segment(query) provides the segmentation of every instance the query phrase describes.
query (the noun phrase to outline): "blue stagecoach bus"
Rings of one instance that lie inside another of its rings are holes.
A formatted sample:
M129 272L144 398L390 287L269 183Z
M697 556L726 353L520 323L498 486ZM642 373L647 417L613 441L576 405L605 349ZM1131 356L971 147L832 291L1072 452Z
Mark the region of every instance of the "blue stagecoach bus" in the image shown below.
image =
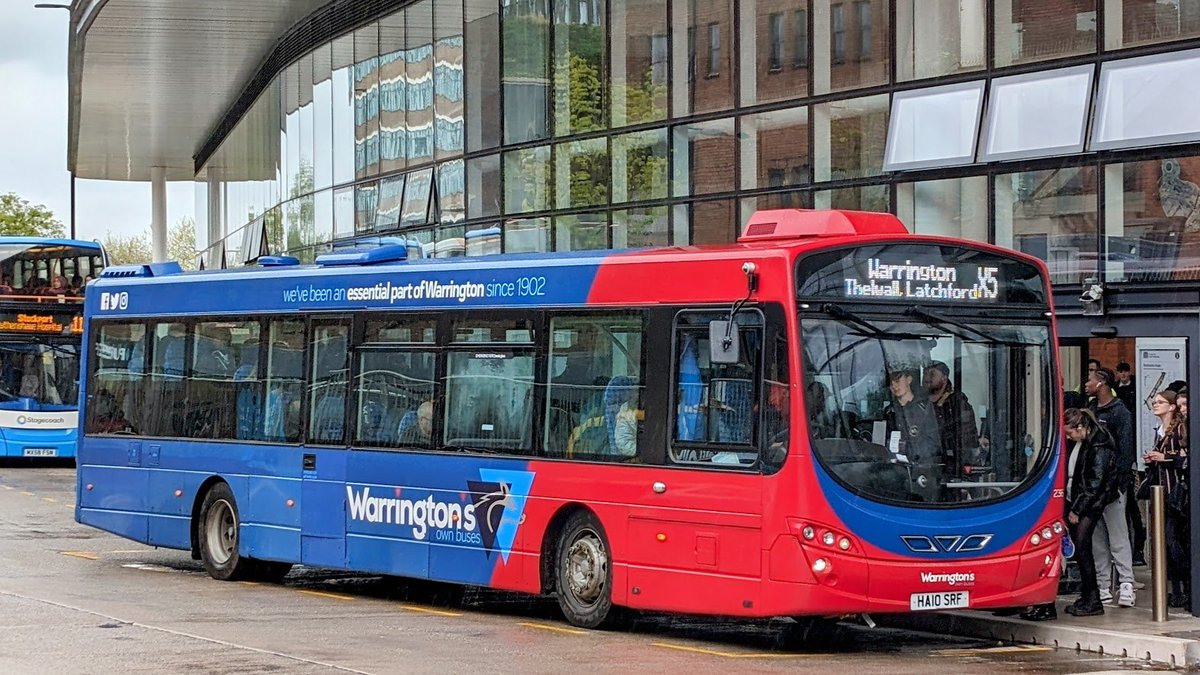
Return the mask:
M100 243L76 240L33 237L0 237L0 457L74 457L76 450L83 298L87 282L100 274L107 261Z

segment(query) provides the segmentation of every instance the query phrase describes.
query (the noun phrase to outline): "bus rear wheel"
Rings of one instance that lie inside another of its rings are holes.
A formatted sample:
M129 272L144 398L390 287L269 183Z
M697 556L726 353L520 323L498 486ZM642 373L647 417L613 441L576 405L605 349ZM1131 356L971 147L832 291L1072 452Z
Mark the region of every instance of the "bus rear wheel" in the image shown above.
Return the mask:
M256 568L255 561L241 556L239 550L239 540L240 520L235 499L228 485L224 483L217 483L206 494L199 513L198 541L202 562L207 572L216 580L237 580L251 576Z
M602 527L594 515L586 511L578 511L568 518L563 527L556 552L556 583L558 603L568 623L585 628L596 628L615 620L616 613L612 605L612 576L610 548Z

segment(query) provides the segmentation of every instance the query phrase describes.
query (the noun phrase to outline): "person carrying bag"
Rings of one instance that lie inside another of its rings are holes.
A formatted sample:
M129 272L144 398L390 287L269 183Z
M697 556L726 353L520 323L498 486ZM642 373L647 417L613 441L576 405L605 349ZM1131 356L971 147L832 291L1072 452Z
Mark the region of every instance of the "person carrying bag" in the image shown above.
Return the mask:
M1187 419L1180 409L1180 395L1169 389L1155 395L1151 403L1153 414L1160 420L1155 447L1144 456L1147 477L1138 493L1144 489L1148 499L1151 485L1161 485L1165 490L1166 512L1165 533L1167 556L1167 573L1173 587L1167 601L1170 607L1190 607L1190 555L1188 513L1190 498L1188 484L1186 480L1188 456L1187 447Z

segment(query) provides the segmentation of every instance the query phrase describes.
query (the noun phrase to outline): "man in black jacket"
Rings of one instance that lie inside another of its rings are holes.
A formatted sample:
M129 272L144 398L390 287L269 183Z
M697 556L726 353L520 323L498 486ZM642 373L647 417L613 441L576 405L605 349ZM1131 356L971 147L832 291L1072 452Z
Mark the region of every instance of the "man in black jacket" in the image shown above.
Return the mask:
M941 447L946 465L956 475L960 475L964 465L976 463L979 444L979 434L973 409L966 395L954 387L948 366L940 361L933 361L925 372L925 385L938 422Z
M1106 603L1114 598L1111 592L1112 569L1115 565L1118 578L1118 604L1123 607L1133 607L1136 601L1132 561L1132 549L1126 517L1126 500L1130 497L1127 478L1121 481L1118 498L1107 506L1093 536L1094 551L1097 564L1097 579L1102 600ZM1126 406L1113 395L1116 382L1115 373L1107 368L1101 368L1089 375L1086 385L1087 393L1094 398L1090 408L1116 441L1115 463L1122 476L1129 477L1135 468L1135 435L1132 415Z

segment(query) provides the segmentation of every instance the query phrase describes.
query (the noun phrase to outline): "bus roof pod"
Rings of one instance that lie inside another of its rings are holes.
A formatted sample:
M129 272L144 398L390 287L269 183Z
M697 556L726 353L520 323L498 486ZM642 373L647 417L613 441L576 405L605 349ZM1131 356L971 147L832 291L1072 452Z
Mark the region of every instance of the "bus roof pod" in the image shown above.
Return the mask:
M158 277L179 274L183 272L179 263L174 261L169 262L110 266L103 269L100 274L100 278L141 278Z
M317 257L315 262L319 266L334 266L367 265L396 262L403 262L407 260L408 246L401 244L390 244L373 248L355 248L323 254Z
M813 238L852 237L869 235L908 234L908 230L901 221L891 214L841 210L778 209L758 211L751 217L737 243Z

